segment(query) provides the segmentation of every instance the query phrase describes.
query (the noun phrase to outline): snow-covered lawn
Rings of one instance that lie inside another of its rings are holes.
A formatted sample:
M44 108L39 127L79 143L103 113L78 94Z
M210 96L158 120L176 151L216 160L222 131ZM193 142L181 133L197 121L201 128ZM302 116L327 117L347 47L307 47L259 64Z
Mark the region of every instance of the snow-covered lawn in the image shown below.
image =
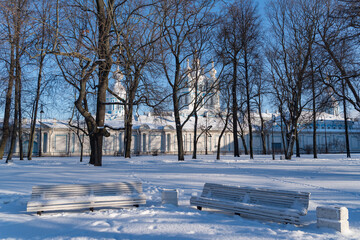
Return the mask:
M271 156L255 156L255 160L249 160L247 155L236 158L229 156L222 156L222 160L216 161L214 155L200 156L194 161L189 155L184 162L178 162L176 156L143 156L126 159L119 157L103 157L103 167L94 167L87 164L88 158L82 164L77 157L51 157L37 158L31 161L20 161L16 159L9 165L0 160L0 239L360 239L360 155L354 155L349 160L343 155L321 155L315 160L309 155L289 161L279 160L271 160ZM189 199L194 192L200 195L204 182L311 192L309 211L303 218L304 226L287 225L244 219L238 216L226 215L197 210L189 205ZM93 211L83 211L46 213L41 216L26 213L26 205L33 185L113 182L139 180L143 182L144 192L147 196L147 204L139 208L123 209L106 209ZM316 227L316 207L321 205L329 206L333 205L346 206L349 210L350 231L342 235L334 230ZM161 192L163 188L179 190L179 206L161 205Z

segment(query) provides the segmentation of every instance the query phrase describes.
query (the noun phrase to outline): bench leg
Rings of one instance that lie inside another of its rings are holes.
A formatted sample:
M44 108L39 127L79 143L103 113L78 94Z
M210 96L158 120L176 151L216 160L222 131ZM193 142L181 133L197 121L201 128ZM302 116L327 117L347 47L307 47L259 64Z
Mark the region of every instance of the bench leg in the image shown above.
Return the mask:
M94 210L94 208L90 208L90 211L93 212Z
M37 215L41 216L42 212L43 211L37 211Z
M197 209L201 211L202 209L202 207L201 206L197 206Z
M140 206L137 204L132 206L134 206L134 207L138 208Z

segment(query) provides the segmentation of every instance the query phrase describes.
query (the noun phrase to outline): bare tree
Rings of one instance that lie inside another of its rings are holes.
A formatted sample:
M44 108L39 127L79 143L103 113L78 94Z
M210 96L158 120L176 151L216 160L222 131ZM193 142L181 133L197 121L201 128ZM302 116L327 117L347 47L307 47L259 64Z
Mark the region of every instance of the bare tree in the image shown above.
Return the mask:
M272 78L274 80L273 87L277 99L284 103L279 109L286 131L285 159L291 159L298 129L298 122L304 107L311 101L303 95L304 85L308 70L310 57L315 40L318 18L317 12L318 6L318 0L304 2L299 0L289 1L274 0L269 2L268 9L268 14L274 39L270 44L268 55L268 59L272 69L272 73L275 74Z
M34 19L33 24L35 31L32 45L34 49L28 50L31 58L36 60L36 66L38 66L38 71L36 87L36 91L32 105L31 118L29 139L29 143L27 151L27 155L28 161L32 159L33 148L34 144L35 130L37 120L40 98L41 95L45 88L44 79L44 73L46 53L45 49L47 49L51 43L49 40L51 31L49 28L49 24L50 16L53 12L50 10L54 7L51 1L43 0L35 7L36 11L36 16L33 16Z
M74 106L71 118L70 117L69 121L68 125L69 125L71 130L75 133L78 139L78 141L80 145L80 162L83 162L83 158L84 146L85 136L88 136L88 134L85 128L85 122L83 121L81 121L81 117L79 112L75 110L75 108ZM75 122L74 120L75 117Z
M23 159L22 137L21 139L22 131L21 98L21 91L22 87L21 78L22 80L21 71L21 59L24 54L24 40L28 36L25 30L26 22L28 19L28 0L14 0L12 1L4 1L0 3L0 5L5 23L6 29L5 38L8 44L10 53L7 61L9 65L9 73L8 71L9 80L4 115L3 134L0 146L0 155L2 159L9 134L9 124L11 103L13 84L15 84L14 115L14 119L12 129L11 142L10 149L8 154L7 161L11 159L15 148L17 136L19 136L19 143L20 159Z
M124 77L123 82L125 86L126 94L125 98L118 95L109 89L107 90L118 99L120 104L124 105L125 114L124 119L125 132L124 137L124 141L125 149L124 154L125 158L130 158L131 152L132 120L133 121L134 106L147 103L149 105L153 105L150 90L150 81L145 72L152 71L151 66L155 59L157 41L161 38L161 34L159 24L159 18L154 9L154 4L150 2L145 4L147 2L129 1L123 6L126 9L121 19L115 19L115 27L117 30L117 41L119 45L119 50L116 63L120 67L116 74ZM131 17L135 15L138 17Z
M0 146L0 156L2 160L4 153L7 141L10 135L10 128L9 124L10 120L10 113L11 109L12 95L14 83L14 76L15 62L14 58L15 54L14 37L10 27L11 21L10 16L7 10L10 6L2 5L6 3L2 1L1 12L2 15L5 20L4 24L6 24L6 28L4 29L3 38L7 39L7 43L10 48L9 60L5 60L8 66L8 84L6 92L5 103L4 118L2 130L2 136Z
M216 72L214 62L212 59L212 66L209 72L207 69L210 62L203 59L209 58L207 53L212 52L212 44L214 28L218 22L213 16L210 16L211 20L206 20L207 23L190 37L190 46L192 50L192 56L194 56L193 63L190 68L189 60L187 68L189 81L191 81L192 85L189 94L193 95L192 101L188 106L192 105L194 118L193 143L193 151L192 158L197 159L197 146L200 136L204 133L208 135L209 127L204 125L204 129L199 135L197 134L198 124L198 118L199 116L198 111L202 108L206 107L210 104L213 104L217 102L218 92L218 84L222 69L216 77L217 70ZM204 113L204 117L208 117L209 111L207 107L208 112ZM207 154L207 149L205 149L205 154ZM208 22L212 22L212 24L208 24ZM183 96L186 98L190 96ZM184 103L183 106L188 105Z
M211 14L211 10L214 4L214 1L204 1L206 0L197 1L175 0L176 1L162 0L159 4L158 13L161 17L161 24L163 33L163 37L161 40L161 55L160 64L171 90L176 129L178 156L179 161L184 161L184 154L182 130L186 122L190 119L191 113L182 121L180 117L180 112L181 108L179 99L181 98L180 93L181 88L184 87L184 83L187 77L188 71L183 71L181 67L185 65L185 61L193 54L190 50L190 41L191 36L208 24L211 24L211 22L206 21Z
M243 85L245 90L246 102L246 111L249 134L249 141L250 159L253 159L253 140L252 119L251 115L252 109L252 99L254 94L252 88L253 85L257 77L259 77L257 73L259 65L257 64L259 56L260 42L260 21L259 17L257 13L257 7L253 1L247 1L243 0L237 2L235 6L232 6L232 9L237 6L238 10L237 22L240 23L236 29L240 32L241 50L241 56L240 61L243 74Z
M350 1L345 0L340 2L329 0L324 0L321 10L322 17L318 28L319 40L317 43L326 51L327 57L335 68L330 75L331 81L326 81L324 82L343 102L345 126L345 133L347 157L350 157L350 153L347 118L347 111L346 102L348 102L358 111L360 111L360 97L359 93L360 85L358 79L360 75L358 71L359 62L357 61L358 57L358 48L357 50L359 31L359 20L358 9L359 5L358 1Z
M267 87L267 83L263 78L263 70L261 66L262 65L262 61L258 61L256 65L256 71L254 72L255 76L255 90L254 101L259 113L260 127L259 132L261 137L262 145L262 154L267 154L266 135L267 127L266 120L265 120L262 112L264 99L268 91L266 90L268 86Z
M319 38L317 42L326 52L328 57L337 70L329 72L330 80L329 82L324 82L327 86L331 88L334 93L340 97L345 99L358 111L360 111L360 98L358 89L360 88L358 78L358 74L357 70L359 63L357 60L357 46L356 42L358 39L353 37L353 25L357 26L356 22L358 18L356 14L344 12L344 14L339 17L335 17L342 13L339 9L340 7L337 1L328 0L324 0L321 10L321 17L318 30ZM346 95L342 94L341 82L345 80L345 84L349 91ZM355 4L359 4L354 1L342 1Z
M78 66L78 70L77 81L73 82L72 86L76 88L79 93L75 105L77 109L85 119L89 133L91 150L90 163L96 166L102 166L102 160L103 138L110 136L105 123L105 105L110 73L113 63L113 53L119 49L116 40L114 44L113 20L117 15L121 15L121 8L125 1L117 2L114 0L97 0L93 2L88 2L69 4L63 3L64 10L57 3L56 26L54 36L55 42L52 50L47 52L57 56L59 64L65 61L76 63L76 64L59 65L64 76L76 66ZM87 104L87 96L92 78L96 80L96 84L92 86L96 93L96 105L95 118L90 111ZM66 16L67 22L63 21L60 26L60 13ZM72 80L74 79L68 79L69 84ZM71 13L78 13L76 16Z
M238 68L242 45L241 44L241 35L237 28L239 25L238 20L238 16L241 16L240 9L235 7L235 5L227 8L223 18L221 22L219 31L218 36L219 52L219 56L223 59L224 65L229 65L229 79L232 84L231 88L232 104L232 123L233 133L234 153L234 157L239 157L240 153L238 139L238 98L237 90L238 86Z
M223 104L226 110L226 112L224 115L222 110L218 113L218 117L222 120L223 124L223 127L219 136L217 146L217 152L216 159L219 160L220 160L221 143L221 140L226 130L228 130L228 126L230 118L232 113L231 108L231 98L230 89L232 89L228 86L229 82L223 81L222 80L222 84L223 86L221 88L222 98L224 102Z

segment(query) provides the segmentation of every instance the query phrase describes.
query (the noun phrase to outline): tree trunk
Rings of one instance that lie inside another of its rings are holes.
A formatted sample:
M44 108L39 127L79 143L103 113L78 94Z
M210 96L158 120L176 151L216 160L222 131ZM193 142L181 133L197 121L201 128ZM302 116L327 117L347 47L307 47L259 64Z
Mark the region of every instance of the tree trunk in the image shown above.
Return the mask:
M245 72L246 90L246 94L247 112L247 116L249 132L249 141L250 155L250 159L253 159L253 142L252 127L251 114L250 97L251 99L250 92L250 85L248 73L248 66L247 53L245 52L244 56Z
M242 124L239 124L240 130L240 138L241 138L244 149L245 156L246 155L248 155L248 150L246 140L244 136L244 131L241 125Z
M132 129L132 109L130 109L130 105L129 104L130 102L128 98L124 107L125 112L124 119L124 129L125 127L124 134L124 157L127 158L131 158L131 153Z
M92 152L94 152L94 161L93 165L96 166L102 166L102 158L103 140L103 134L100 132L95 134L94 138L95 152L93 149Z
M124 157L127 158L131 158L131 152L132 130L132 125L131 120L130 121L128 116L127 119L125 123L125 127L124 142L125 149L124 150ZM133 118L131 117L130 117L130 119Z
M173 95L174 112L175 118L176 129L178 152L178 161L184 161L184 153L183 142L182 131L182 127L180 118L179 113L179 104L177 96L177 92L176 89Z
M261 98L261 94L259 94L259 109L260 125L260 132L262 143L262 154L266 155L267 154L266 139L266 138L264 130L265 126L264 128L264 120L262 114L262 109L261 105L262 103Z
M234 157L240 157L239 145L238 140L238 129L237 131L238 116L237 93L237 59L234 59L233 62L233 70L232 89L232 102L233 130L234 153Z
M18 134L19 140L18 138L19 148L19 156L20 160L24 160L23 146L22 135L22 111L21 102L22 104L21 97L22 87L21 70L20 61L18 58L18 62L16 72L16 77L18 80L18 91L19 89L18 98Z
M179 111L180 106L179 105L179 101L178 94L180 83L180 62L178 58L176 58L175 61L176 68L175 73L172 96L173 103L174 115L176 128L176 132L178 151L178 161L183 161L185 160L184 156L185 156L183 144L182 127Z
M224 127L221 132L218 140L217 154L216 159L219 160L220 160L221 143L221 141L222 137L225 132L226 131L229 119L230 116L228 112L227 114Z
M314 96L315 92L314 85L313 87L313 157L316 158L317 158L317 138L316 140L317 132L317 128L316 111L315 106L316 108Z
M285 140L285 136L283 126L283 122L282 117L280 117L281 121L280 122L281 132L281 136L283 148L284 155L286 155L287 144ZM282 114L281 112L280 110L280 114Z
M347 158L351 158L350 148L349 137L348 129L347 116L347 111L346 100L347 99L343 98L344 117L345 132L345 136L346 148ZM344 97L345 95L345 81L342 81L342 91Z
M94 143L93 143L92 147L96 147L91 149L92 153L93 161L94 166L102 166L102 159L103 137L107 137L110 135L104 127L105 125L105 111L106 113L104 102L106 102L106 93L108 86L108 77L112 64L109 35L111 29L112 23L110 19L112 14L114 10L113 5L113 0L108 1L106 5L103 0L96 0L97 8L98 32L98 46L97 53L98 57L102 60L99 64L98 77L97 102L96 113L96 127L93 138Z
M125 132L124 136L125 152L124 157L127 158L131 158L131 149L132 135L132 131L133 111L136 91L138 87L140 78L140 73L136 69L136 71L133 82L132 83L129 90L128 91L126 102L127 102L124 107L125 111ZM138 146L135 146L135 151L139 151Z
M0 146L0 159L2 159L3 158L7 141L10 135L10 128L9 124L11 111L12 95L13 88L14 82L14 72L15 68L14 53L14 44L11 44L10 63L8 86L6 93L5 107L3 124L2 131L2 136Z
M300 146L299 137L298 130L296 127L296 157L300 157Z
M90 157L89 164L95 165L93 164L95 164L96 154L95 156L95 151L92 150L96 148L96 142L94 134L90 134L89 136L90 146L91 151L90 153ZM89 130L90 132L90 129Z
M83 162L83 150L84 146L83 148L83 142L80 142L80 149L81 147L80 151L81 149L80 158L80 162Z
M196 159L197 157L197 133L198 117L197 113L195 110L194 116L195 120L194 124L193 139L193 152L192 159ZM197 89L196 87L196 91L197 93ZM198 100L194 101L197 102L197 101ZM207 135L207 132L206 133Z
M18 129L18 126L17 126L19 119L18 120L19 114L18 116L19 112L19 80L16 75L15 80L15 101L14 118L12 130L11 143L9 152L7 158L7 162L12 159L15 149L16 145L16 141Z
M45 56L41 54L40 59L40 63L37 81L37 86L36 93L33 110L33 117L31 121L31 127L29 139L28 151L27 156L28 160L31 160L32 158L33 147L35 132L36 125L37 119L38 107L40 98L40 94L42 78L42 74L43 64Z
M287 140L288 138L287 147L285 153L285 159L291 160L293 154L293 150L296 140L296 128L293 126L296 126L296 124L293 124L290 128L289 132L287 134Z
M316 100L315 83L313 65L312 58L312 54L311 56L310 62L311 68L311 74L312 92L312 99L313 123L313 156L316 160L317 156L317 138L316 140L317 132L317 125L316 105Z
M94 141L95 149L91 150L94 151L94 166L102 166L102 156L103 142L103 138L105 135L106 130L104 129L105 121L105 105L101 103L106 102L106 91L108 83L108 81L107 77L108 73L104 70L101 70L102 67L100 67L99 76L98 96L97 101L96 122L97 129L95 130L94 137Z
M219 136L217 150L217 154L216 159L219 160L220 160L221 146L221 140L224 133L226 129L227 125L227 123L226 123L224 128L222 130Z
M12 128L11 137L11 141L9 150L8 155L6 161L6 163L8 163L10 159L11 161L15 150L16 145L17 129L17 116L16 116L13 123ZM13 113L16 115L18 115L16 114L18 113ZM15 122L16 119L16 124Z

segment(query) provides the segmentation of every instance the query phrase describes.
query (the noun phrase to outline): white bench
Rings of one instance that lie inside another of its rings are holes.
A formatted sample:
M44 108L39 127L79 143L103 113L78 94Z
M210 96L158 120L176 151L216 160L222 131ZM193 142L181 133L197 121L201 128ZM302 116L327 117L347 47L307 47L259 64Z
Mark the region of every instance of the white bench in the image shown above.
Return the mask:
M245 187L240 187L217 184L207 183L204 186L203 191L200 197L191 196L190 204L197 207L200 211L203 208L208 208L215 209L236 214L242 217L264 220L282 223L290 223L300 225L300 216L306 215L309 203L310 193L304 192L289 191L264 189Z
M118 208L135 206L137 207L141 204L146 204L146 198L142 191L142 182L119 182L117 183L82 184L53 185L33 186L31 198L27 205L27 212L36 212L40 215L44 211L68 210L89 209L92 211L96 208L103 208L107 207Z

